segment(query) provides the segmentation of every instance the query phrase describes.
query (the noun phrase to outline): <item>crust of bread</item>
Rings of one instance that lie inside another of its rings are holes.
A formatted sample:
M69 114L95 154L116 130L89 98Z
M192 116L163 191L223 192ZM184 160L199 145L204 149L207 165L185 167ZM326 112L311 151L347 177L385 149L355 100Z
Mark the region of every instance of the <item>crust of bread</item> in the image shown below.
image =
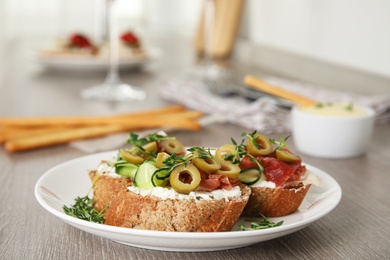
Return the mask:
M309 184L306 185L300 184L294 187L282 188L254 187L251 187L251 194L248 202L242 213L243 216L256 216L263 215L269 217L277 217L284 216L290 214L294 212L298 209L307 193L311 185Z
M231 231L241 214L250 197L251 189L244 185L240 186L243 195L238 199L224 200L175 200L169 199L163 200L154 196L142 196L129 191L126 187L133 184L128 179L120 178L100 177L94 184L94 207L99 210L107 206L105 213L105 220L104 224L122 227L149 230L186 232L214 232ZM93 182L96 173L91 172L90 176Z
M89 176L93 184L93 189L94 195L93 193L94 205L93 203L94 208L98 210L98 211L102 211L105 207L110 205L120 191L126 190L128 186L133 185L133 183L130 179L126 178L115 178L104 176L98 175L96 171L90 171Z

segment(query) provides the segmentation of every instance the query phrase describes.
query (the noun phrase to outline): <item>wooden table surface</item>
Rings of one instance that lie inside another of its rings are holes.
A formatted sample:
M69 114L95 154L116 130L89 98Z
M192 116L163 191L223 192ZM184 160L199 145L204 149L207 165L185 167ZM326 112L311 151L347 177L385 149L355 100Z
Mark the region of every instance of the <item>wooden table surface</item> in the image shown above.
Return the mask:
M57 164L88 154L68 145L64 145L32 151L12 154L0 147L0 259L211 259L390 259L390 188L390 125L376 125L373 139L368 149L368 155L356 158L335 160L313 158L302 155L304 162L315 166L330 174L340 184L343 194L340 204L329 214L301 230L286 236L242 248L211 252L171 252L150 250L123 245L79 230L65 223L42 208L34 197L34 184L44 172ZM37 42L14 38L2 43L2 58L0 62L0 116L97 115L128 112L163 106L169 104L159 98L158 89L162 75L173 75L191 67L193 59L189 41L175 47L168 41L159 45L165 52L161 59L139 71L123 71L121 75L124 81L139 86L147 91L148 97L144 102L113 104L82 100L79 95L80 90L103 81L106 72L90 73L76 73L45 71L37 64L30 60L31 46ZM205 127L199 132L173 132L185 145L212 146L220 145L232 136L237 136L243 131L248 130L235 125L225 124L213 124ZM239 68L255 71L259 68L245 64L240 64Z

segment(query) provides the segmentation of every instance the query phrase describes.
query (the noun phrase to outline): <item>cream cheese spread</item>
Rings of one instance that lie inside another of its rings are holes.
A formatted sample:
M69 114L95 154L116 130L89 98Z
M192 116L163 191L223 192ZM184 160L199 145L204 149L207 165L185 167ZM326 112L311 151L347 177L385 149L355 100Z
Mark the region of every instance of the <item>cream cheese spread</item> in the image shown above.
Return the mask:
M274 188L276 187L275 183L268 181L265 180L261 178L261 179L249 187L257 187L270 188Z
M99 175L104 176L115 178L122 178L124 177L120 175L115 172L115 168L111 166L110 166L106 163L108 162L102 161L99 165L96 170ZM116 158L112 159L115 160L115 159Z
M151 189L143 189L129 185L128 190L134 193L138 194L142 196L154 196L164 200L170 199L175 200L193 200L197 201L208 200L219 200L223 199L228 200L231 198L236 199L241 197L241 190L239 186L234 187L229 190L222 189L216 190L210 192L202 191L195 191L188 194L181 194L175 191L173 188L155 187Z

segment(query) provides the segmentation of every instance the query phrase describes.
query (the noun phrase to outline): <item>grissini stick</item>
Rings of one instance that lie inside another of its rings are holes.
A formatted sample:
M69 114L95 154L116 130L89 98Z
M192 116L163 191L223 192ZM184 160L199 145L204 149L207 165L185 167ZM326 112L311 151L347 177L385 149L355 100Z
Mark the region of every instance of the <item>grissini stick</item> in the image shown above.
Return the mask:
M4 127L0 133L0 144L3 143L8 140L16 139L24 137L37 135L44 134L61 131L62 130L70 129L69 127L45 126L41 127Z
M63 117L45 117L23 118L18 117L4 118L0 118L0 126L21 126L25 127L48 126L75 126L98 125L113 124L122 121L130 120L133 118L146 118L150 116L159 116L167 114L185 112L185 108L180 105L175 105L162 108L128 114L115 115L111 116L95 116Z
M201 126L197 121L187 119L183 120L161 119L156 119L152 120L147 120L140 122L136 122L131 125L113 125L93 126L81 127L72 129L68 129L49 133L31 136L10 140L5 142L5 149L11 152L17 152L30 150L50 146L62 144L77 140L85 139L104 136L109 134L149 128L162 127L171 127L179 129L195 130L199 130Z
M286 90L263 81L262 80L251 75L247 75L244 79L244 83L250 87L254 89L268 94L288 100L296 104L303 106L309 106L317 104L318 102L314 100L305 97L292 92Z
M69 121L65 126L61 123L61 125L57 125L57 120L51 121L51 124L40 126L32 126L28 124L27 126L13 126L3 127L0 132L0 143L20 138L36 136L37 135L43 135L53 133L58 133L66 130L70 130L82 127L105 125L118 125L122 126L126 129L137 129L138 127L145 128L145 126L157 124L159 126L164 126L165 123L168 126L174 126L184 124L183 122L199 119L203 114L197 111L184 111L180 112L157 115L140 116L128 118L110 118L110 120L106 120L104 124L99 123L95 125L94 123L89 122L82 125L76 125ZM194 130L196 124L195 122L190 125L185 126L190 130Z

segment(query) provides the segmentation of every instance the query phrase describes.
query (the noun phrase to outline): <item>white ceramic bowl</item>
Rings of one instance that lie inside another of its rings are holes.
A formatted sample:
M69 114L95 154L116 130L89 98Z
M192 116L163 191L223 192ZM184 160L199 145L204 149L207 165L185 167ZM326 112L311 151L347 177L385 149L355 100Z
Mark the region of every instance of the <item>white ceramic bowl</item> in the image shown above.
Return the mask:
M375 111L368 107L360 107L366 112L358 115L341 116L337 115L322 115L309 113L302 110L297 106L292 109L291 120L292 118L292 135L293 141L297 150L302 153L310 156L324 158L346 158L359 156L365 153L370 142L374 125Z

